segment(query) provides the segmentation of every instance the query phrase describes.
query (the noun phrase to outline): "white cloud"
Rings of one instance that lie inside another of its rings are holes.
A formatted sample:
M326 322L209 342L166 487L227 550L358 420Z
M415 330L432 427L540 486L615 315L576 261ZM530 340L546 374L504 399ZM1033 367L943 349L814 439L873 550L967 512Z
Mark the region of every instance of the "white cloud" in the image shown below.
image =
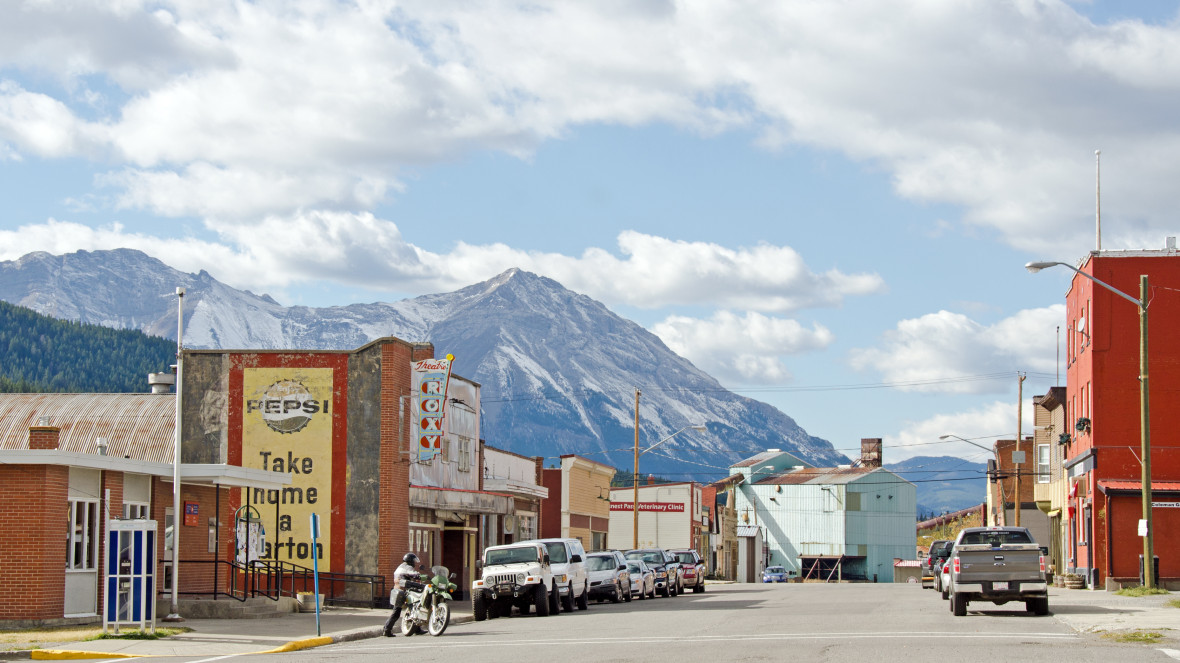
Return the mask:
M758 131L765 145L801 144L834 150L889 171L903 196L964 206L966 222L987 228L1024 250L1067 255L1088 249L1093 202L1093 149L1105 147L1106 249L1154 246L1172 221L1178 193L1168 184L1180 177L1180 122L1174 112L1180 90L1180 23L1094 25L1061 2L823 3L564 2L532 5L264 0L220 5L119 1L8 3L0 15L0 68L57 76L66 93L13 87L0 88L0 153L112 158L115 164L105 183L123 188L122 203L164 214L253 218L318 209L362 211L397 189L403 169L490 149L521 155L579 125L665 123L706 134L741 127ZM111 112L87 120L104 103Z
M1011 402L994 401L966 411L938 414L921 421L910 422L895 435L884 438L884 463L895 463L916 456L955 456L976 463L984 463L995 455L989 451L996 439L1016 439L1017 408L1014 396ZM1031 435L1033 431L1033 408L1031 396L1026 395L1023 411L1022 435ZM940 439L943 435L960 437L972 441L965 442L955 437Z
M850 354L851 364L858 369L873 369L880 373L885 381L910 384L900 388L912 391L967 393L995 393L998 383L996 379L974 380L970 377L1009 373L1014 381L1017 371L1054 372L1056 357L1056 329L1064 318L1064 304L1024 311L989 326L982 325L961 314L942 311L899 322L895 329L887 332L878 347L857 349Z
M516 267L551 277L568 288L607 303L649 308L676 305L740 306L753 311L779 312L838 305L848 296L873 294L883 289L882 280L874 274L812 273L792 248L764 245L734 250L711 243L676 241L629 231L619 235L621 258L601 249L590 249L580 256L521 251L502 244L476 245L460 243L448 254L429 252L406 241L395 224L366 213L307 211L288 216L270 215L255 224L244 224L235 218L207 220L206 227L220 235L221 244L189 238L163 239L137 233L126 233L121 225L93 229L80 224L56 221L0 232L0 259L14 259L38 249L54 253L127 247L142 250L185 272L205 269L232 287L281 295L291 287L321 281L361 286L377 292L445 292L469 285ZM747 316L746 323L766 330L765 337L783 336L767 348L778 354L784 344L828 343L831 334L819 326L808 333L792 321ZM716 328L730 324L716 317L710 326Z
M772 318L751 311L740 316L728 311L718 311L711 318L704 320L674 315L653 326L652 331L659 336L671 350L693 362L696 366L724 382L730 380L746 383L783 383L791 377L781 357L826 348L834 339L834 335L823 326L815 325L809 330L795 320Z

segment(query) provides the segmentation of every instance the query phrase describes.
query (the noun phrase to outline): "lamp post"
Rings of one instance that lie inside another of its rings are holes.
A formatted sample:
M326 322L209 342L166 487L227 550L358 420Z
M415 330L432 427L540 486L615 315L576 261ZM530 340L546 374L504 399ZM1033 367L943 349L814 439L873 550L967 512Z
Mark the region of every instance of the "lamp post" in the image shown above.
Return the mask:
M1144 585L1147 589L1155 588L1154 569L1150 452L1149 394L1148 365L1148 275L1140 275L1140 295L1137 299L1105 282L1066 263L1053 261L1042 262L1029 262L1025 266L1029 272L1035 273L1052 266L1063 266L1101 286L1136 306L1139 312L1140 334L1139 366L1140 398L1141 450L1141 496L1142 520L1145 526L1145 532L1143 536L1143 563Z
M175 291L178 303L177 359L175 409L173 481L173 515L171 549L171 577L170 612L163 620L167 622L176 622L183 621L178 611L178 590L179 540L182 519L181 504L181 488L180 481L182 428L181 430L182 406L183 340L183 298L186 292L185 287L177 287Z
M636 432L634 452L633 485L633 549L638 548L638 488L639 484L638 467L639 457L663 443L671 439L682 432L690 429L702 432L707 430L703 424L685 426L655 443L641 450L638 445L638 434ZM638 401L638 389L637 391L637 403Z
M996 463L994 482L998 483L999 477L999 466L1000 464L999 457L994 447L988 447L973 441L954 434L944 434L939 437L940 440L945 440L949 438L954 438L983 449L991 453L995 459ZM1001 508L1007 508L1003 502L1007 500L1001 500ZM989 496L992 490L989 487ZM1001 485L1001 496L1002 494L1002 483Z

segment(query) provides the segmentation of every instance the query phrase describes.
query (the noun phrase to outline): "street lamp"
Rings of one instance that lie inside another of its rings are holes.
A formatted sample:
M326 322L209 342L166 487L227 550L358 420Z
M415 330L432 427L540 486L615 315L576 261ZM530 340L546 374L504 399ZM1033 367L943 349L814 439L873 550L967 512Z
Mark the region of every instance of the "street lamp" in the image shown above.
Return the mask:
M1028 262L1025 267L1029 272L1034 273L1051 266L1063 266L1101 286L1136 306L1139 312L1140 334L1139 370L1140 394L1141 446L1141 479L1142 521L1144 525L1143 544L1143 564L1144 586L1149 589L1154 588L1154 558L1153 549L1150 447L1148 358L1148 275L1140 275L1140 295L1137 299L1105 282L1066 263L1053 261Z
M638 445L638 437L636 434L634 452L633 483L633 549L638 548L638 490L639 482L638 467L639 457L644 454L686 430L692 429L703 433L707 430L704 424L696 424L683 427L655 443L641 450Z
M173 509L171 551L171 578L170 611L162 621L169 622L178 622L183 620L178 611L178 597L179 541L182 520L181 501L181 488L182 414L183 350L183 301L186 291L184 287L177 287L175 291L178 305L176 384L173 468Z
M945 440L949 438L953 438L981 448L991 453L995 460L995 474L989 478L992 482L998 484L999 478L999 469L1000 463L998 453L994 447L989 447L971 440L964 438L954 434L944 434L939 437L940 440ZM1001 508L1006 509L1005 504L1007 499L1003 499L1003 485L999 483L1001 495ZM988 492L991 496L991 489L989 486ZM1019 503L1016 507L1019 508Z

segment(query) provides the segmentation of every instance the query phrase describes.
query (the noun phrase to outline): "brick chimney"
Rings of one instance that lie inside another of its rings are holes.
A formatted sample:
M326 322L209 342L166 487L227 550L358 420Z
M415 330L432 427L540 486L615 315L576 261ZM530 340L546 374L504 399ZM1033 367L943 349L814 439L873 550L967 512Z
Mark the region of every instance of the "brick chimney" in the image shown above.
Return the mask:
M59 447L59 438L60 428L52 426L39 426L30 426L28 448L31 450L57 450Z
M882 438L861 438L861 451L860 466L867 468L880 468L882 465Z

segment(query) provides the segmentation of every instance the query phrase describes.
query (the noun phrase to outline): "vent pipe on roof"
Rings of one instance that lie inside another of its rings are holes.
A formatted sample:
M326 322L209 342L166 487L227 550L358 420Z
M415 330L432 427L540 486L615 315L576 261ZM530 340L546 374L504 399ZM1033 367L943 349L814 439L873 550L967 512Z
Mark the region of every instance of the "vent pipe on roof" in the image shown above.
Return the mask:
M151 394L159 394L170 393L176 382L176 376L172 373L148 373L148 384L151 389Z

